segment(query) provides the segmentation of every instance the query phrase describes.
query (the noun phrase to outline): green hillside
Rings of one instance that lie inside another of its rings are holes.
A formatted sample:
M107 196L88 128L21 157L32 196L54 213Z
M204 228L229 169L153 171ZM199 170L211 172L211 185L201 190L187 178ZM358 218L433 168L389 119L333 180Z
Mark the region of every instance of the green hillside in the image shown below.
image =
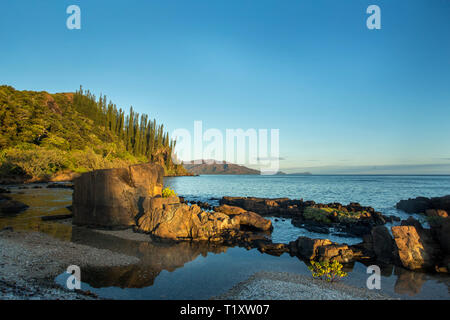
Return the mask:
M46 92L19 91L9 86L0 86L0 178L20 178L25 181L47 180L59 174L68 173L80 173L96 169L120 167L136 163L151 161L161 164L165 169L167 175L182 175L187 173L183 167L172 162L171 155L175 145L170 139L162 124L158 124L146 115L140 115L131 108L127 114L103 96L97 98L88 91L80 90L74 93L62 93L50 94Z

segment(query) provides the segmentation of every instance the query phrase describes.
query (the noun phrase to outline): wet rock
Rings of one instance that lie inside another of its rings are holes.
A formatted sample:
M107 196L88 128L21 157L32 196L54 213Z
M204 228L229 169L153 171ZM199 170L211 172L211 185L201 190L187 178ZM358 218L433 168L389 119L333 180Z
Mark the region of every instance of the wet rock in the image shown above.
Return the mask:
M56 215L42 216L41 219L43 221L50 221L63 220L68 219L73 217L73 215L71 214L64 214L62 215Z
M0 203L0 213L9 214L16 214L21 212L27 209L29 206L19 201L11 200L6 199L8 200L1 200Z
M311 232L319 233L324 234L328 234L331 232L330 231L328 226L324 226L319 223L313 221L309 221L302 219L292 219L291 221L292 225L297 226L295 227L303 228Z
M57 183L53 183L48 185L47 184L47 188L55 188L70 189L74 189L74 185L72 184Z
M273 199L267 198L243 197L223 197L220 201L221 207L227 206L238 207L264 216L287 217L292 219L291 221L294 226L307 229L308 231L326 234L330 233L330 228L337 228L341 233L356 237L360 237L369 233L373 226L385 224L387 219L380 212L376 212L373 208L363 206L358 203L351 203L347 205L343 205L339 203L321 204L317 204L313 201L293 200L286 198L277 198Z
M142 214L142 203L145 198L160 195L162 190L164 170L160 165L156 164L147 163L145 164L133 165L126 168L122 168L98 170L82 174L82 175L74 180L73 207L73 223L77 225L83 225L110 228L122 228L132 226L136 224L136 217Z

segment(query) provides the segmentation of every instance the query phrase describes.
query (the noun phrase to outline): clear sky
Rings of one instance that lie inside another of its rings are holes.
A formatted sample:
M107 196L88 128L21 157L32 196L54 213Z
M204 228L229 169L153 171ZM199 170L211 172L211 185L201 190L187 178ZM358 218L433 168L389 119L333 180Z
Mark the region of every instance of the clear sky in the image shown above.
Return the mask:
M193 129L194 120L202 120L204 128L280 129L281 170L292 172L308 170L317 173L450 173L450 0L373 0L369 1L359 0L160 0L156 1L50 0L40 1L2 0L0 4L0 82L21 90L74 91L81 85L97 94L103 93L120 107L127 109L131 105L139 112L148 114L166 125L169 132L177 128ZM67 30L66 25L66 9L71 3L81 7L81 30ZM381 9L381 30L369 30L366 26L366 7L376 3Z

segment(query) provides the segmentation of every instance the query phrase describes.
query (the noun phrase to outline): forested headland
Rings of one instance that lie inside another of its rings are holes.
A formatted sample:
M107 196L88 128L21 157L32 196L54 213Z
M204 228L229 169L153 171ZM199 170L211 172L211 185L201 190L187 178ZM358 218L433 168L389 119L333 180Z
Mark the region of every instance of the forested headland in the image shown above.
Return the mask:
M150 119L148 115L136 113L131 106L127 113L110 101L103 94L98 97L81 88L74 93L59 93L51 94L46 92L26 91L19 91L10 86L0 86L0 180L37 181L50 180L58 176L68 176L97 169L121 167L133 164L151 161L163 165L166 175L183 175L187 174L183 166L174 163L171 156L175 146L175 141L170 140L168 133L164 131L164 125Z

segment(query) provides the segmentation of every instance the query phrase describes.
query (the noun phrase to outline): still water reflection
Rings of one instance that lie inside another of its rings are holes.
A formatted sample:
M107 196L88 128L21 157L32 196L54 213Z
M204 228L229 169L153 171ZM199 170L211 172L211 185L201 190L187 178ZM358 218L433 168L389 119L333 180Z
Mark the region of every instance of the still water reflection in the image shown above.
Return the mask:
M42 222L40 216L68 213L66 206L71 204L71 190L63 189L25 189L12 189L11 197L27 204L31 207L18 215L0 217L0 228L11 226L17 229L44 232L60 239L138 257L140 262L134 265L124 267L82 268L82 289L94 292L101 297L120 299L206 299L225 292L237 283L246 279L257 271L279 271L310 275L305 263L297 258L286 254L276 257L261 253L255 249L249 250L238 247L230 247L214 244L184 243L172 244L126 239L116 234L71 226L68 222ZM398 267L388 266L382 269L382 291L387 294L405 299L450 299L449 289L450 277L442 275L432 275L408 271ZM293 240L300 235L304 234L304 230L292 227L288 220L276 222L273 237L279 240ZM364 288L367 277L365 266L359 262L346 267L350 275L344 282ZM63 286L68 275L63 273L54 280Z

